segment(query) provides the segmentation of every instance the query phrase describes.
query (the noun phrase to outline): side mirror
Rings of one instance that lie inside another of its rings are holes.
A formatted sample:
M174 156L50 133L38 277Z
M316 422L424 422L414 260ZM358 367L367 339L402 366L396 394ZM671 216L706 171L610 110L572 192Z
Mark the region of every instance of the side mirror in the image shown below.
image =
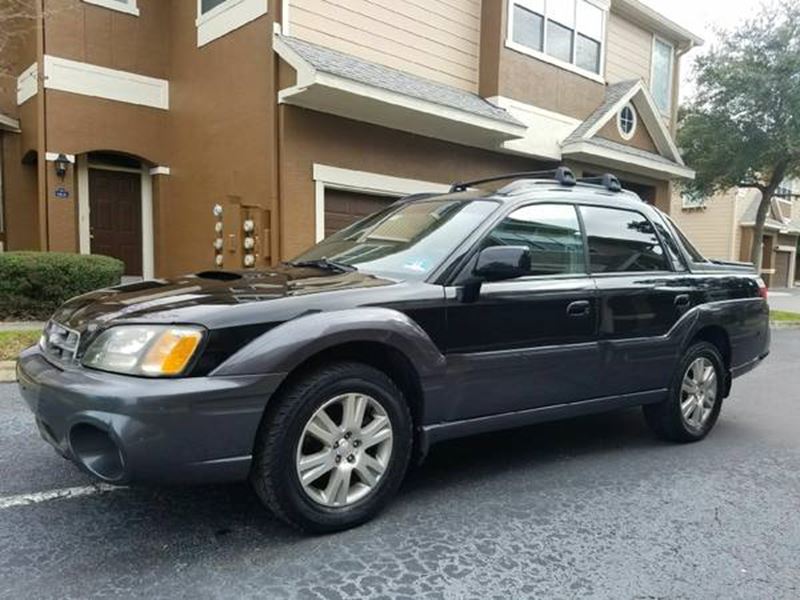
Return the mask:
M486 281L497 281L508 280L520 277L529 273L531 266L531 252L527 246L496 246L483 249L478 256L474 272L476 276Z

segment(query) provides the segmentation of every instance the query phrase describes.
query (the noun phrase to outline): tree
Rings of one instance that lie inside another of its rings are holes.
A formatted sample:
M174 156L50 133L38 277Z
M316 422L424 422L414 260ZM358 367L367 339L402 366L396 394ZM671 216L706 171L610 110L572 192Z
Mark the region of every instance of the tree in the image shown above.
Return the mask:
M735 187L757 189L761 194L755 226L751 260L760 271L762 264L764 226L772 199L785 179L800 176L800 7L793 1L784 0L762 7L759 14L735 30L720 33L719 41L705 54L695 60L697 86L694 98L681 110L678 139L688 165L697 171L696 179L686 185L686 193L702 198Z

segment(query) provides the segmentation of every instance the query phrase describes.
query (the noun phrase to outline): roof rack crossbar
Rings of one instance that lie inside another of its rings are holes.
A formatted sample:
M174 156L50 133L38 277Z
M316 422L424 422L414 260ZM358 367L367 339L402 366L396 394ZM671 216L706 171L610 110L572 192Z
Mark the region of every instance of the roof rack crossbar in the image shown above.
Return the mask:
M553 170L522 172L506 174L462 182L454 183L451 187L450 192L452 193L465 191L471 187L479 184L505 180L508 179L555 179L559 184L570 187L576 185L576 178L570 169L566 167L560 167Z
M622 185L618 178L612 174L607 173L599 176L578 178L577 182L582 183L602 185L604 187L608 190L615 193L622 191Z

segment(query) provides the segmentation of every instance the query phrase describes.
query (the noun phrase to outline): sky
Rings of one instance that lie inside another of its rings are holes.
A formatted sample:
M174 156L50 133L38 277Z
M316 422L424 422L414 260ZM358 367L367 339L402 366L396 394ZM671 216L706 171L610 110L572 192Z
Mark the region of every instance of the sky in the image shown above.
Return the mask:
M757 11L760 6L759 0L640 0L702 38L706 41L706 46L712 44L715 38L714 29L720 27L725 29L735 27ZM691 65L693 57L703 49L701 48L692 51L683 57L681 63L682 71L681 98L684 99L692 95L693 89L691 81Z

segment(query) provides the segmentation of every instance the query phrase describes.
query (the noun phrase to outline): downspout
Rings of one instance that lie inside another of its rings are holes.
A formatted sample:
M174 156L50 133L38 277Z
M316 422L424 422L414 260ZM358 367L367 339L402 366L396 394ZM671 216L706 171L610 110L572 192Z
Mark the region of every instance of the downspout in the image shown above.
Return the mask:
M45 0L41 0L36 4L37 16L37 62L38 66L37 91L39 101L37 105L37 121L38 125L37 140L38 149L37 172L37 178L40 251L49 251L49 218L47 202L48 193L47 176L47 162L46 158L47 146L46 115L46 102L44 81L45 77L45 67L44 63L45 49Z
M269 48L272 55L272 65L273 71L271 95L270 101L273 109L272 120L272 144L273 148L271 169L272 179L272 203L270 217L270 242L271 264L276 265L282 260L281 249L282 226L281 177L281 123L280 106L277 101L280 83L279 78L280 59L273 45L275 31L281 26L276 22L270 35L271 35ZM282 22L285 16L283 12L286 8L286 2L281 7L281 18Z

